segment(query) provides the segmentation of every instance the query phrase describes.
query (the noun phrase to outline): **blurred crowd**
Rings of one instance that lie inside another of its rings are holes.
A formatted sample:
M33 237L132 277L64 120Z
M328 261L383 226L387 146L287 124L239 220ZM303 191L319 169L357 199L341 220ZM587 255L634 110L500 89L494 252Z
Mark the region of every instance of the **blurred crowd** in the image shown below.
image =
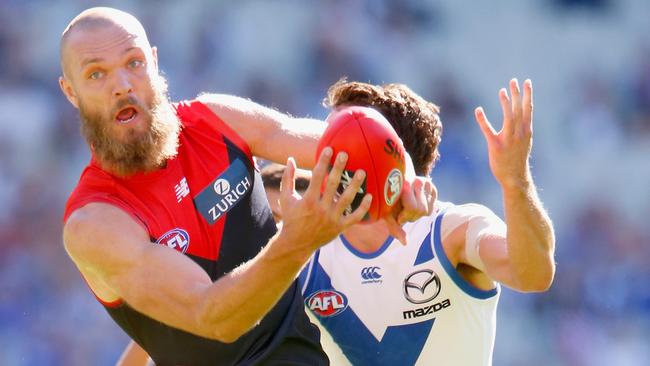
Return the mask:
M520 294L504 289L499 310L494 365L650 365L650 208L650 24L650 3L644 0L598 1L504 1L496 2L392 0L308 1L204 1L111 1L103 2L133 13L145 24L151 43L158 46L159 64L169 81L171 100L191 98L203 91L237 94L293 115L324 118L328 111L320 105L328 86L342 77L375 83L402 82L441 106L444 129L440 160L432 174L442 200L482 202L502 214L500 191L488 168L485 143L473 118L473 108L482 104L494 125L501 121L496 92L512 77L532 78L535 89L535 135L532 164L540 194L556 226L558 271L551 291L539 295ZM64 251L60 234L63 206L90 155L80 134L77 113L58 90L58 47L60 34L70 19L90 4L86 1L36 1L0 0L0 203L0 365L112 365L128 341L91 294Z

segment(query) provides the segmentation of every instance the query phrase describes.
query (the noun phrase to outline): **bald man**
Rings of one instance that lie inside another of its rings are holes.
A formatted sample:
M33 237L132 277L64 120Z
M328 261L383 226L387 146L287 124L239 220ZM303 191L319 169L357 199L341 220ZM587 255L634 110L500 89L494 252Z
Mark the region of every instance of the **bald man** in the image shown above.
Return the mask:
M319 344L319 333L304 314L301 295L295 280L298 271L315 250L364 217L373 198L367 195L358 209L349 215L343 215L364 179L364 171L357 171L347 190L340 197L335 192L347 158L344 152L333 157L331 148L326 148L315 162L316 144L324 128L323 121L296 119L241 98L206 93L194 100L171 103L166 94L166 82L159 73L156 49L150 45L142 25L134 16L111 8L91 8L74 17L61 37L61 89L71 104L79 109L82 131L93 156L64 207L64 246L92 291L116 323L160 365L321 365L329 363ZM284 224L278 233L259 176L252 162L252 155L287 164L280 200ZM428 181L418 180L405 183L400 218L416 218L428 213L423 191ZM295 193L293 180L296 164L313 169L312 183L302 197ZM405 234L394 217L389 219L393 236L404 239ZM331 159L333 171L325 179Z

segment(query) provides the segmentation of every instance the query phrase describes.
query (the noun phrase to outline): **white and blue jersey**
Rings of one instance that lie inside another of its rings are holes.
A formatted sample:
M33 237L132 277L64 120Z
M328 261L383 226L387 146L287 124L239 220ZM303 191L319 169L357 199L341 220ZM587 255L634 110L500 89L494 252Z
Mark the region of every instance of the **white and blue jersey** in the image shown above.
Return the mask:
M316 252L300 274L300 283L307 307L321 329L322 337L321 342L333 365L491 365L496 326L496 310L499 294L499 287L489 290L479 290L462 278L448 259L442 247L441 236L443 211L404 226L410 244L403 246L391 237L373 254L362 253L353 248L342 235Z

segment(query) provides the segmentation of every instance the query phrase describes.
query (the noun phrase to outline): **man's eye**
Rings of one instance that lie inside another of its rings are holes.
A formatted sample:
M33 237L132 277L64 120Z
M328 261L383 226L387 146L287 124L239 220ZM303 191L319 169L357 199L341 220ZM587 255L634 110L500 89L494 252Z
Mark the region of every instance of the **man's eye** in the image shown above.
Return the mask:
M93 71L89 76L90 79L95 80L100 79L104 74L103 72L99 71Z
M133 60L129 62L129 67L133 68L137 68L140 67L144 65L144 62L140 60Z

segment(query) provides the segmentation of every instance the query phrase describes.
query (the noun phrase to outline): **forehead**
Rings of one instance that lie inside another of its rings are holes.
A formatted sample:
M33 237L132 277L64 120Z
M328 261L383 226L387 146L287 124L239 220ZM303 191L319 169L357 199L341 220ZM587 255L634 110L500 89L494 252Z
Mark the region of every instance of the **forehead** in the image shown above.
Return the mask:
M133 48L140 48L148 55L150 48L145 32L136 28L110 23L104 23L99 25L83 26L76 29L72 29L66 39L62 51L63 61L66 68L71 71L78 71L82 68L90 61L109 61L115 58L119 58L124 53Z

